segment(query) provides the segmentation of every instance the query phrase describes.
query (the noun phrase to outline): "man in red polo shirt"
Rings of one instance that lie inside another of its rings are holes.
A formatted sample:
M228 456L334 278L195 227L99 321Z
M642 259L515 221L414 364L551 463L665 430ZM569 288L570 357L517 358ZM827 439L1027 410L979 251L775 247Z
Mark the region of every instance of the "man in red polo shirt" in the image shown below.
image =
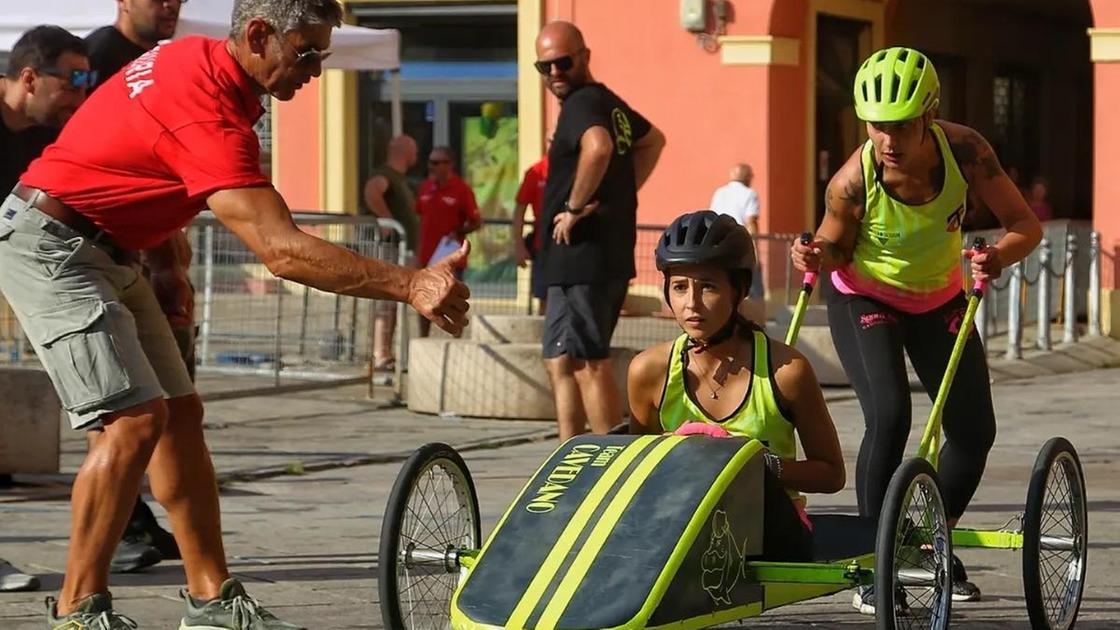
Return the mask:
M421 267L427 267L434 263L433 257L445 237L463 244L466 235L478 229L482 221L473 191L467 183L454 172L454 153L449 147L441 146L433 148L429 156L429 178L422 183L417 194L416 211L420 218L420 232L418 262ZM420 337L428 337L431 321L421 318L419 332ZM461 279L466 265L466 258L455 269L456 276Z
M546 309L548 288L538 262L538 256L541 251L542 237L546 230L542 224L544 192L548 174L548 157L546 153L542 158L527 169L516 197L516 206L512 220L512 240L514 244L514 253L518 266L524 267L527 261L532 261L530 281L532 296L539 300L538 315L543 315ZM530 205L534 213L533 229L528 236L523 236L525 214Z
M407 302L454 335L466 324L468 289L452 276L469 251L467 245L436 267L414 271L364 257L298 230L283 199L259 171L259 143L251 127L263 111L259 99L266 94L285 101L320 72L330 46L332 28L341 24L342 10L336 0L236 0L229 40L190 38L154 48L126 66L91 97L0 205L0 286L52 380L75 429L102 429L73 483L71 541L60 599L47 605L49 628L103 627L113 629L135 627L133 622L113 610L108 588L109 560L122 534L147 468L154 496L168 512L187 576L186 609L180 628L292 630L249 597L238 580L230 578L222 543L217 485L202 429L203 408L155 295L131 253L164 241L206 206L279 277L334 293Z

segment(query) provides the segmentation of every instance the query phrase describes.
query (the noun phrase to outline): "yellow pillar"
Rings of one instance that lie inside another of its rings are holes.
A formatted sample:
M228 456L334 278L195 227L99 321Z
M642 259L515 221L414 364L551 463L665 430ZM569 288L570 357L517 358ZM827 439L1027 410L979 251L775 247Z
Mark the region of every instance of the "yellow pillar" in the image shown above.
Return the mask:
M525 170L539 159L544 150L543 89L541 80L532 63L536 60L535 40L542 24L542 8L543 0L518 0L518 105L519 127L519 163L521 171Z
M359 135L357 72L327 69L322 76L320 94L321 101L319 126L320 132L320 209L330 213L355 213L359 206L359 175L357 171Z
M544 151L544 114L543 87L540 76L532 64L536 60L535 39L542 25L544 0L518 0L518 114L519 122L518 143L519 169L522 173L538 160ZM518 305L526 303L530 290L530 274L528 268L517 268Z

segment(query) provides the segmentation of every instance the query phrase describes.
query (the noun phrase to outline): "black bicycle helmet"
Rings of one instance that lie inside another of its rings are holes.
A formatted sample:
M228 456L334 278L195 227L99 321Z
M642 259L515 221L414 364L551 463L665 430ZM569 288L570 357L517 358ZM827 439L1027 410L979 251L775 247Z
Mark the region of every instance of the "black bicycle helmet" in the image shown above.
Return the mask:
M663 288L666 304L670 303L669 294L669 269L675 266L686 265L711 265L726 269L733 286L738 292L735 305L748 294L753 280L753 270L756 264L756 256L751 236L746 229L729 216L718 214L709 210L702 210L682 215L674 220L663 234L658 244L655 255L656 268L664 274ZM741 318L736 309L725 325L709 340L691 339L687 347L681 350L685 356L689 348L696 348L701 351L730 337L741 324L751 325Z
M718 214L709 210L702 210L682 215L674 220L661 236L655 254L656 268L663 273L673 266L682 265L712 265L731 270L751 271L756 263L755 249L749 233L730 216Z

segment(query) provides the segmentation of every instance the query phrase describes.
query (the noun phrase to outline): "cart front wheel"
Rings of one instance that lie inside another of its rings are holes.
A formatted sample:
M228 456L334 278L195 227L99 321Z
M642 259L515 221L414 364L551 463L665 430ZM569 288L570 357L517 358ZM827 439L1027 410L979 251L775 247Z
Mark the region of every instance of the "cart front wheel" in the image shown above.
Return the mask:
M913 458L904 462L892 476L881 511L877 535L875 577L876 626L878 630L904 630L908 629L941 630L949 627L951 608L951 539L937 474L929 463L923 459Z
M443 629L449 627L451 599L458 583L462 555L481 546L479 508L472 478L460 455L450 446L440 443L430 443L420 448L404 462L391 492L382 524L378 565L379 596L383 623L390 630Z

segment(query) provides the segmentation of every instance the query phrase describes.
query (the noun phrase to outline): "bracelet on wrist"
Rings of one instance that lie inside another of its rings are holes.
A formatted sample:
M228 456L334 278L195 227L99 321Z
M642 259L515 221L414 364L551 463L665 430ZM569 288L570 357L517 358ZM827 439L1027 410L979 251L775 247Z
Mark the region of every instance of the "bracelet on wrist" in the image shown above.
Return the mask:
M772 453L768 452L764 454L765 463L767 467L776 478L781 479L783 471L782 462L780 457Z

